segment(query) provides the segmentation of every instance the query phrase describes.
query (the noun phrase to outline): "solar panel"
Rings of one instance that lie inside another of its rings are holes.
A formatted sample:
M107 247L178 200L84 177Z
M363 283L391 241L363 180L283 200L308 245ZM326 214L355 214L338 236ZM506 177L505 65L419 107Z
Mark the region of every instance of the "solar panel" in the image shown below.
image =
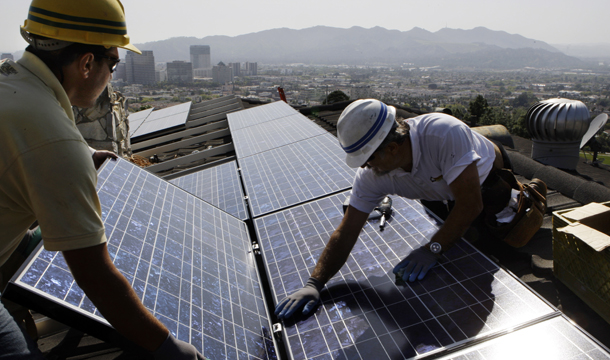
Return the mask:
M177 338L191 343L205 356L212 359L276 359L275 348L269 331L270 326L254 258L250 251L251 243L245 223L124 160L108 161L99 172L98 190L108 242L108 249L115 265L128 280L143 303ZM64 313L61 321L78 328L83 319L90 322L106 324L94 306L75 283L61 254L40 249L28 262L23 271L15 277L3 295L17 302L26 302L35 304L52 303ZM51 306L44 306L39 312L55 311ZM106 332L115 331L106 325ZM81 327L81 331L91 332Z
M296 113L275 120L263 122L255 126L244 127L238 130L231 130L232 138L238 158L242 158L302 140L327 133L328 132L300 114Z
M130 136L138 129L147 118L153 112L154 108L149 108L129 115L128 117L129 127L129 132Z
M134 138L143 135L185 124L187 120L192 103L190 101L185 103L166 108L165 109L155 110L146 117L137 128L132 126L130 133L130 137Z
M298 113L294 108L282 101L278 101L268 104L255 107L237 112L227 114L227 118L230 124L231 130L234 131L247 127L261 124L262 123L278 119Z
M424 243L438 228L419 202L395 197L393 201L394 211L383 232L379 230L378 221L371 221L366 225L347 262L321 293L323 303L312 316L285 323L284 334L291 358L295 360L320 356L324 358L369 359L398 359L409 358L456 346L480 337L496 333L553 315L556 311L540 299L517 280L489 260L466 242L462 241L445 253L439 265L435 266L422 281L397 286L391 268L414 248ZM256 219L255 224L275 303L304 286L330 235L342 219L342 205L347 193L342 193Z
M328 133L274 149L248 157L239 159L245 184L245 190L249 200L252 216L256 217L263 214L351 187L355 171L347 166L344 161L344 152L340 149L337 139Z
M223 164L170 180L170 182L188 192L216 206L234 216L240 219L244 220L248 218L244 198L237 168L235 160L234 161Z
M468 360L537 359L610 359L607 349L603 348L562 317L557 317L529 327L522 329L444 357L442 359Z

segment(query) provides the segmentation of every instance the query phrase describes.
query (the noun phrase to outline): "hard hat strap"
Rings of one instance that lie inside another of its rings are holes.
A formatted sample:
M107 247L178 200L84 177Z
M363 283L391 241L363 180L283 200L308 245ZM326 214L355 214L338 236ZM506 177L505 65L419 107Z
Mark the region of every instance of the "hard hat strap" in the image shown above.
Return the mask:
M31 45L38 51L53 51L63 49L75 43L66 41L54 39L40 39L36 38L21 27L21 34L25 41Z

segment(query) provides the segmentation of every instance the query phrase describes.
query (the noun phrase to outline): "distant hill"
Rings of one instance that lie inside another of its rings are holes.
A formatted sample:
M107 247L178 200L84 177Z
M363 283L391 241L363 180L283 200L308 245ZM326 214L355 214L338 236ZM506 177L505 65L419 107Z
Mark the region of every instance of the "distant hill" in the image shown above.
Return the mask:
M524 48L520 49L486 49L470 53L454 54L446 58L440 59L440 66L451 68L500 70L513 69L520 69L525 67L555 69L562 68L574 68L585 67L585 62L576 58L568 56L562 53L549 51L540 49Z
M157 62L180 60L190 61L189 45L210 45L212 62L256 62L270 64L285 64L292 63L364 65L413 63L418 66L440 66L455 68L490 69L517 69L525 67L568 68L587 66L586 62L564 54L554 47L543 42L482 27L466 30L444 28L434 33L418 28L403 32L376 27L369 29L354 27L347 29L319 26L300 30L281 28L232 37L224 36L210 36L202 38L181 37L135 45L144 50L153 50Z
M602 43L600 44L563 44L553 45L553 46L567 55L575 57L580 59L592 61L601 61L610 62L610 43Z

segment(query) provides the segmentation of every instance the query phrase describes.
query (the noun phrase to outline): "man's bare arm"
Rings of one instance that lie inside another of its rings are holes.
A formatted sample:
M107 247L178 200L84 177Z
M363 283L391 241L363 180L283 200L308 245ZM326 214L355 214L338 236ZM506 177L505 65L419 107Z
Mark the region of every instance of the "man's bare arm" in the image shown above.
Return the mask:
M478 171L475 163L471 163L462 172L449 186L455 198L455 204L444 223L430 241L440 243L445 251L452 246L467 230L483 209L483 205Z
M368 217L368 214L357 210L350 205L341 223L333 233L330 238L317 263L311 276L304 287L280 301L277 305L274 313L281 319L289 318L298 310L303 308L302 313L306 315L313 310L320 299L320 292L326 282L336 274L345 263L352 249L358 238L358 236Z
M476 165L477 164L473 163L468 166L463 171L449 186L455 198L455 205L444 223L441 227L432 237L430 243L437 242L441 245L443 250L449 249L465 232L482 210L483 205L482 203L478 172ZM438 255L432 253L427 244L413 250L400 262L394 267L393 272L404 281L409 281L422 280L428 272L436 263L438 259Z
M369 214L359 211L350 205L347 210L345 215L341 223L333 233L330 238L317 263L311 276L315 278L324 284L330 280L341 268L345 263L367 219Z
M63 252L64 257L77 283L109 323L122 335L149 351L153 351L160 347L168 335L168 331L143 305L125 278L114 266L108 253L106 243L91 247Z

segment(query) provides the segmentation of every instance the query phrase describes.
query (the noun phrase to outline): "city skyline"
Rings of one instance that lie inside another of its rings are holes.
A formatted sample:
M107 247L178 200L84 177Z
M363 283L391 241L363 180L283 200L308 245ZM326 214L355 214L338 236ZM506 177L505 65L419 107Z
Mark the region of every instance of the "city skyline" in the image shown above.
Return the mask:
M182 36L193 36L199 38L215 35L235 36L278 28L303 29L320 25L341 28L356 26L367 28L379 26L392 30L407 31L417 27L434 32L446 27L467 30L481 26L493 30L516 34L550 44L575 44L610 43L605 32L605 14L610 13L610 3L606 0L560 0L549 7L548 2L517 0L513 1L503 0L491 3L480 0L466 0L458 2L447 0L424 2L383 0L373 3L360 0L325 2L318 0L302 1L297 7L293 3L274 0L263 0L256 2L241 2L230 0L220 3L204 3L188 0L180 2L181 6L171 8L157 0L124 0L129 34L133 43L138 44ZM24 49L26 44L19 34L19 29L27 15L29 2L25 1L16 3L0 0L3 10L0 15L0 30L3 35L0 41L0 52L16 52Z

